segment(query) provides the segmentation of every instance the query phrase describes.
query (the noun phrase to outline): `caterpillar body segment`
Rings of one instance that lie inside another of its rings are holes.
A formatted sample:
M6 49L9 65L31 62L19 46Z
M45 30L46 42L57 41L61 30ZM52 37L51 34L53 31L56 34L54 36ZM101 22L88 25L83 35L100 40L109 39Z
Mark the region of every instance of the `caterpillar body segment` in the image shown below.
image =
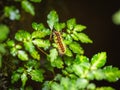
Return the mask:
M65 54L66 50L65 44L63 42L60 32L56 31L53 32L55 42L57 45L58 50L60 54L61 55Z

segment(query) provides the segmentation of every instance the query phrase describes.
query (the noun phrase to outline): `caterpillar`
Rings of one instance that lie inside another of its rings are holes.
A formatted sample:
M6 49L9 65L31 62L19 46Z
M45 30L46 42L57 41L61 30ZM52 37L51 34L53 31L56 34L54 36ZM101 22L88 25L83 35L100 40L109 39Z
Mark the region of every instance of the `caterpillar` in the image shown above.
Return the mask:
M65 54L66 50L65 44L63 42L60 32L56 31L53 32L53 33L55 41L55 42L57 45L58 50L60 54L61 55Z

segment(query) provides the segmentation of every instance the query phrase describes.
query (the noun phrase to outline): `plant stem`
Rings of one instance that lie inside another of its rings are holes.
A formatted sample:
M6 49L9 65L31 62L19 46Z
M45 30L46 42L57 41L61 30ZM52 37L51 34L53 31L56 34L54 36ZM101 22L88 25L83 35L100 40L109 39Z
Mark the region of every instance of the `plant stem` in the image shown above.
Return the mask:
M47 56L48 56L48 54L40 48L38 47L37 47L39 50Z

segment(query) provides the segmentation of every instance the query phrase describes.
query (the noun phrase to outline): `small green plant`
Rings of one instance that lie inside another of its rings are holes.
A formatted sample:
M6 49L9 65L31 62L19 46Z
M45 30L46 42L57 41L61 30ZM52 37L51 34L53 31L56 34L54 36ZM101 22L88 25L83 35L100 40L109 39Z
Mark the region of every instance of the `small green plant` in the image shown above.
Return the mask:
M94 55L91 59L84 55L84 50L81 46L81 43L93 43L93 41L83 32L86 28L86 26L79 24L77 24L75 18L70 19L63 23L59 22L59 18L57 13L53 10L48 14L47 19L47 26L46 26L42 23L38 23L34 22L32 23L32 27L34 31L30 33L26 30L20 30L16 33L14 38L13 39L9 39L5 42L5 46L9 49L9 60L13 61L16 66L13 71L11 77L11 85L8 89L13 90L17 87L15 87L15 82L16 84L19 80L21 82L21 86L19 88L22 90L26 89L24 90L32 89L32 87L27 86L27 82L31 79L32 81L40 83L40 89L45 90L115 90L115 89L109 86L105 86L97 87L93 81L96 80L96 81L105 80L109 82L115 82L119 80L120 76L120 71L117 67L113 67L112 65L108 66L104 66L106 62L107 58L106 52L100 52ZM38 0L36 0L37 3ZM33 1L35 0L30 0Z

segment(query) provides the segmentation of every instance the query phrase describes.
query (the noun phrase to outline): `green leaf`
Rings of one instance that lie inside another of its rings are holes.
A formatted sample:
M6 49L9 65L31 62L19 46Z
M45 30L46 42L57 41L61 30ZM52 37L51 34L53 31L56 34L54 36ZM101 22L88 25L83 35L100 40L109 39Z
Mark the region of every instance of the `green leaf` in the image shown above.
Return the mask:
M92 41L86 34L82 33L75 33L75 34L82 43L92 43Z
M71 43L72 43L73 39L72 38L68 33L65 37L64 42L67 46L68 45Z
M31 38L30 32L29 34L28 32L23 30L19 30L15 35L15 39L18 41L23 41L21 42L29 41Z
M82 25L75 25L74 30L75 31L80 32L84 30L85 28L86 30L86 26Z
M58 53L57 49L54 48L50 50L50 55L49 56L51 64L53 62L54 62L55 59L57 59Z
M62 77L62 75L61 74L57 74L54 78L55 81L60 81Z
M70 66L66 67L64 71L66 71L68 73L72 73L76 70L74 68L73 70L73 65L68 65ZM74 75L76 75L75 73Z
M52 62L51 63L52 66L55 67L59 68L63 68L63 64L64 64L62 60L62 58L58 57L56 58L58 59L56 59Z
M116 90L114 88L107 86L109 87L104 87L106 86L102 87L99 87L95 89L98 90Z
M21 74L14 72L11 77L11 82L12 84L16 82L20 79Z
M67 22L67 25L68 29L72 30L75 26L76 25L76 21L75 18L71 18L73 19L69 19Z
M105 79L105 75L102 69L97 69L99 70L93 70L92 72L96 80L101 80Z
M11 20L19 20L20 18L21 17L18 9L15 8L17 7L11 6L5 6L4 9L4 13L5 17L7 17Z
M28 68L33 67L37 65L37 61L35 60L30 60L26 63L25 67Z
M41 23L37 24L39 23L33 22L32 24L32 28L37 31L37 30L40 31L44 30L45 28L45 26Z
M24 68L23 67L19 67L17 70L18 73L23 73L24 72Z
M39 55L38 51L36 51L34 46L32 42L24 42L25 51L26 49L34 59L40 60L40 53Z
M87 90L96 90L96 87L94 83L90 83L87 87Z
M37 82L43 82L44 77L43 76L43 71L41 70L32 70L30 73L31 79Z
M91 63L84 62L80 64L77 65L80 65L83 69L87 71L88 70L89 70L91 65L89 64Z
M83 54L84 52L84 51L80 45L81 44L79 44L76 42L72 42L71 44L70 42L69 48L75 53L79 54Z
M64 27L65 29L65 23L55 23L54 27L56 31L61 31Z
M81 65L75 64L72 66L72 69L76 75L78 75L80 78L83 74L84 76L84 71L83 67L79 66Z
M30 1L35 3L39 3L43 0L30 0Z
M32 38L44 38L46 36L51 34L51 31L48 29L46 29L42 31L34 31L32 34Z
M28 70L27 69L28 73L30 69L31 72L32 68L38 69L40 65L40 63L39 63L35 60L29 60L26 64L25 66Z
M16 47L14 48L18 49L22 49L22 46L19 44L18 44L14 46Z
M15 46L15 42L13 40L9 40L8 42L7 40L7 45L10 47L14 47Z
M96 54L92 57L91 61L92 65L91 69L95 69L100 68L105 65L107 56L106 57L106 52L103 52Z
M0 53L0 70L2 66L2 55Z
M113 23L117 25L120 25L120 10L117 11L113 14L112 19Z
M28 74L24 73L21 75L22 87L24 87L25 86L28 79L27 75Z
M47 22L51 30L53 30L53 25L54 27L55 23L58 23L59 19L59 18L56 11L52 10L52 12L51 10L47 17Z
M66 78L62 77L60 80L60 84L64 87L64 90L69 90L70 80L68 77L64 77Z
M72 57L64 57L64 61L67 66L69 66L74 62L74 58Z
M35 15L34 6L32 5L33 4L26 0L23 0L21 3L22 8L27 12L34 16Z
M76 87L77 85L78 90L83 89L85 89L89 82L87 81L89 80L83 79L78 78L76 82Z
M23 61L27 61L28 59L28 55L25 51L21 50L19 50L18 53L18 58Z
M52 81L45 81L43 84L42 90L52 90L50 88L51 82Z
M89 58L88 58L85 56L77 54L76 56L75 63L79 64L84 63L89 63Z
M87 73L86 78L89 80L94 80L94 75L92 71L91 71Z
M29 86L25 87L25 90L33 90L33 87L32 86Z
M65 56L66 55L70 57L74 56L73 55L70 49L68 48L66 48Z
M49 40L36 39L35 38L32 42L39 47L44 47L42 48L48 49L50 47L50 43Z
M17 49L13 47L13 48L10 49L10 53L14 56L16 56L18 51Z
M77 79L79 77L74 74L70 74L69 77L73 79ZM68 75L68 74L67 73L67 75Z
M79 40L77 36L73 34L71 34L71 37L76 41L78 41Z
M9 32L9 27L3 24L0 24L0 42L4 41L6 39Z
M103 71L104 71L106 78L105 79L110 82L114 82L119 80L120 78L120 71L117 67L107 66L105 67L104 67Z
M30 55L35 59L40 60L40 55L37 50L32 51L34 52L30 52Z
M0 43L0 54L4 55L6 52L5 45Z
M32 42L24 42L24 44L25 50L26 50L31 53L32 52L36 49L35 48Z
M63 86L55 82L54 81L51 85L51 89L49 90L64 90Z

